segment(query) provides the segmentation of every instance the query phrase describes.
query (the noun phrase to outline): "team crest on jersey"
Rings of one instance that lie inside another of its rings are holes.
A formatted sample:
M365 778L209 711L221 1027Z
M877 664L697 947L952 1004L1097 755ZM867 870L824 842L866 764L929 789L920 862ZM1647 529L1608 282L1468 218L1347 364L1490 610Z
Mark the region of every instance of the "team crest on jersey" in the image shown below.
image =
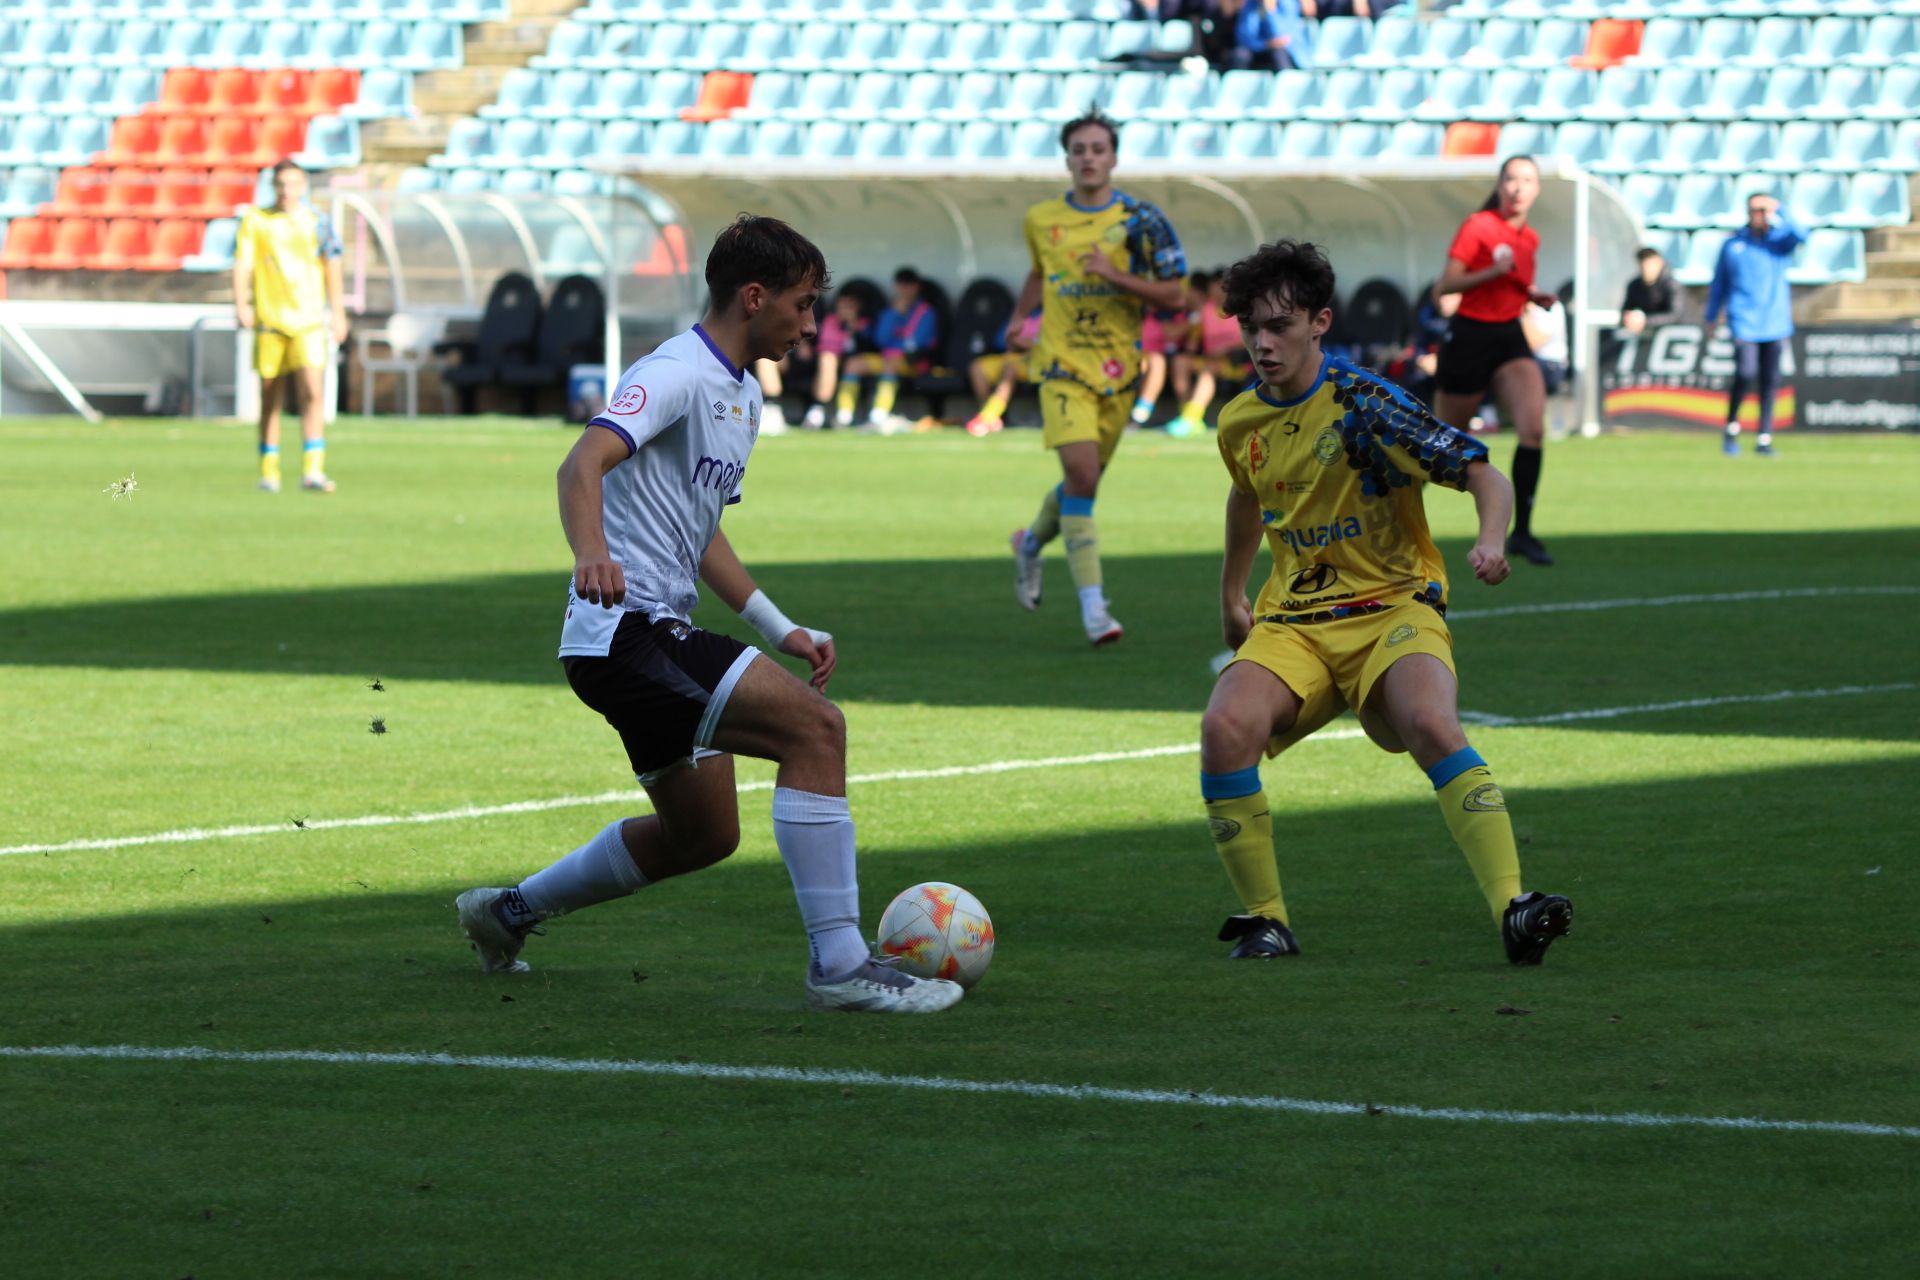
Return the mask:
M1054 224L1050 229L1050 239L1053 244L1059 244L1063 237L1063 228L1058 224Z
M608 411L619 416L630 416L639 412L644 408L647 401L647 392L643 386L636 384L623 388L608 406Z
M1323 427L1316 437L1313 446L1314 457L1323 466L1332 465L1342 454L1342 442L1338 431L1332 426Z
M1124 365L1117 359L1109 358L1102 366L1104 375L1110 379L1118 379L1125 373Z
M1256 431L1250 434L1248 442L1248 460L1250 474L1257 474L1264 466L1270 456L1263 435Z
M1413 625L1403 623L1395 628L1388 636L1385 643L1387 647L1394 647L1417 636L1417 630Z

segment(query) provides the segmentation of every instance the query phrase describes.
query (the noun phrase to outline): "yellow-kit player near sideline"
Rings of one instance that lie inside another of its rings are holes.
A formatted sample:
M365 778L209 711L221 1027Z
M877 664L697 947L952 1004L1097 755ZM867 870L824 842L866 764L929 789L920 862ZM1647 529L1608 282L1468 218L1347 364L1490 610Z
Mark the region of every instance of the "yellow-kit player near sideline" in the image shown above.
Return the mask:
M1095 110L1063 126L1060 138L1074 186L1066 195L1030 207L1023 224L1032 265L1009 323L1009 349L1017 344L1019 326L1036 305L1043 309L1040 332L1029 367L1039 385L1044 445L1058 454L1063 480L1046 494L1033 523L1012 533L1016 599L1028 610L1036 609L1041 600L1043 547L1063 533L1087 638L1095 647L1118 641L1124 629L1112 618L1104 591L1093 513L1098 484L1131 418L1142 362L1141 344L1146 308L1174 310L1184 305L1186 258L1172 227L1157 207L1116 190L1111 182L1120 143L1117 124Z
M1235 959L1299 955L1280 887L1269 807L1259 776L1260 754L1276 755L1352 707L1371 740L1388 751L1409 753L1431 781L1447 825L1474 872L1513 964L1535 964L1572 922L1567 898L1523 891L1515 842L1502 791L1460 727L1444 562L1427 529L1422 492L1432 482L1472 495L1480 526L1467 560L1478 580L1496 586L1510 574L1502 543L1512 511L1512 486L1489 462L1485 446L1438 420L1400 387L1321 350L1335 288L1334 268L1318 246L1282 239L1234 265L1227 273L1224 311L1238 320L1258 381L1222 409L1217 441L1230 477L1221 586L1222 627L1234 659L1222 670L1203 718L1201 788L1214 842L1245 909L1220 930ZM1272 552L1273 571L1254 606L1244 592L1263 529Z

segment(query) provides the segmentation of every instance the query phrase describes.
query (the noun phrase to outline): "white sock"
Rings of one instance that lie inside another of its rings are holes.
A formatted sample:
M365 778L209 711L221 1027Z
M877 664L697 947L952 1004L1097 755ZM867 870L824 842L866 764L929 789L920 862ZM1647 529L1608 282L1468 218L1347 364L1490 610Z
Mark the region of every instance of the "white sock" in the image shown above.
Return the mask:
M859 928L858 887L855 865L855 830L846 798L776 787L772 807L775 840L792 879L801 916L810 941L813 974L817 979L850 973L869 958L869 950Z
M542 920L633 893L650 883L634 863L620 835L623 819L612 822L587 843L520 883L519 893L538 918Z
M1084 620L1089 620L1106 615L1108 603L1104 595L1103 586L1096 585L1079 589L1078 593Z

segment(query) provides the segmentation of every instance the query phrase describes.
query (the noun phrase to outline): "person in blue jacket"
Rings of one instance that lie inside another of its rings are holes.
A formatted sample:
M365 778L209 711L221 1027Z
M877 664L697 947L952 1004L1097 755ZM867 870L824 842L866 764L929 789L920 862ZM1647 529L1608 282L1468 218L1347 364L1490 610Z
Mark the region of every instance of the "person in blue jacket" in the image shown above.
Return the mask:
M1773 456L1772 429L1782 350L1794 331L1788 276L1791 256L1806 235L1769 194L1757 193L1748 197L1748 225L1730 236L1717 258L1706 305L1705 324L1712 331L1724 309L1736 348L1737 365L1729 396L1723 450L1730 457L1739 455L1739 413L1750 384L1759 394L1757 454Z
M1299 0L1246 0L1239 10L1236 26L1236 44L1230 55L1232 69L1282 70L1313 67L1312 36L1302 16Z
M923 375L931 367L940 337L939 317L930 301L923 297L922 278L912 267L902 267L894 274L892 303L878 315L870 340L879 350L848 359L840 386L838 405L842 421L850 419L858 400L861 377L877 375L867 427L889 434L907 425L893 416L901 377Z

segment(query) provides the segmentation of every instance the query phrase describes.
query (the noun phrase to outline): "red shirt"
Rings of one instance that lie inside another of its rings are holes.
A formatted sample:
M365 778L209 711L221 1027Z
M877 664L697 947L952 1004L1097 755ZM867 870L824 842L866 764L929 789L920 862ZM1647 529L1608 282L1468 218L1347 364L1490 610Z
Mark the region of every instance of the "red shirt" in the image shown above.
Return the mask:
M1468 272L1481 271L1494 265L1494 246L1506 243L1513 252L1513 268L1507 273L1464 292L1457 314L1480 322L1499 323L1517 320L1526 310L1535 273L1535 258L1539 242L1538 233L1526 224L1516 230L1496 211L1479 211L1464 220L1447 255L1461 261Z

